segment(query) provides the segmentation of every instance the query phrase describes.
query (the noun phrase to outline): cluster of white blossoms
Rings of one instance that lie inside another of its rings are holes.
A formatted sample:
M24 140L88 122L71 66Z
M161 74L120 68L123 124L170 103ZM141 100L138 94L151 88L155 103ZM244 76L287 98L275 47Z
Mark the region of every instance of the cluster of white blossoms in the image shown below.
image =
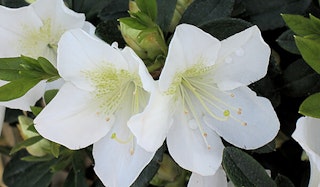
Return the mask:
M243 149L256 149L271 141L276 135L279 129L279 121L269 99L257 96L247 85L264 77L267 71L270 53L270 49L264 41L258 28L253 26L224 40L220 41L195 26L184 24L177 26L170 44L164 67L158 81L153 80L142 60L128 47L119 50L116 43L109 45L95 36L93 26L86 22L83 14L73 12L64 5L63 0L39 0L29 6L16 9L0 7L0 38L1 44L0 57L14 57L22 55L36 58L41 56L47 58L57 69L64 82L57 95L34 120L36 130L44 137L72 149L80 149L93 144L94 170L105 186L130 186L153 157L157 150L166 139L170 155L182 167L193 172L188 186L208 186L214 182L220 186L227 186L227 181L221 165L224 146L221 137L228 142ZM6 102L0 102L2 106L27 110L43 95L46 84L42 82L21 98Z

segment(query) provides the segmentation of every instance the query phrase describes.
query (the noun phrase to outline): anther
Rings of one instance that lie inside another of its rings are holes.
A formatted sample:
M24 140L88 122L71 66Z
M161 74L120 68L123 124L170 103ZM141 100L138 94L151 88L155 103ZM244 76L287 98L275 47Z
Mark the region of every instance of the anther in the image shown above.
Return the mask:
M230 95L231 97L235 97L235 96L232 92Z
M241 125L246 126L247 126L247 123L246 122L242 122Z
M237 112L238 115L242 114L242 109L240 107Z
M223 113L224 116L228 117L230 115L230 111L229 110L225 110Z
M107 116L106 121L109 122L110 120L109 116L108 118Z
M209 135L206 133L204 133L203 136L206 137Z

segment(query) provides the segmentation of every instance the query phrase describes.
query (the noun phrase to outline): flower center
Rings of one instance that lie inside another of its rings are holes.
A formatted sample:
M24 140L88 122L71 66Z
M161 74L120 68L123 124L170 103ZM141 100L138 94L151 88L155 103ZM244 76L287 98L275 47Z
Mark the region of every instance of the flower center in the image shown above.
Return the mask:
M208 134L203 127L203 117L208 116L213 118L219 121L226 121L230 119L235 121L244 126L248 124L239 119L239 115L241 115L242 111L241 107L236 107L231 105L229 100L234 98L235 94L219 90L215 83L212 79L212 74L215 66L208 67L204 67L201 63L195 65L182 73L178 73L175 78L172 85L167 92L169 94L174 94L175 101L180 100L183 106L184 112L187 119L190 119L188 123L191 129L199 129L205 143L210 150L210 146L211 147L207 141ZM227 97L227 101L223 100Z
M115 119L114 115L117 111L122 110L126 111L126 116L117 116L119 117L128 118L137 113L143 110L143 107L146 106L148 100L149 94L142 88L142 84L139 76L122 69L116 69L113 65L109 65L104 67L99 68L92 71L85 72L85 76L90 79L95 88L95 89L92 93L94 98L94 102L99 106L99 111L98 115L102 114L106 116L107 121ZM112 139L121 144L130 144L130 154L132 155L134 152L134 138L132 133L127 129L129 133L126 135L121 135L120 138L116 132L112 132L111 139Z
M48 60L53 60L51 58L57 54L57 44L65 30L58 26L53 30L56 32L53 32L52 23L51 19L48 19L43 21L43 25L38 29L32 28L28 25L24 25L23 28L25 30L26 34L19 42L19 49L24 55L29 56L35 58L39 58L37 57L42 56L50 59Z

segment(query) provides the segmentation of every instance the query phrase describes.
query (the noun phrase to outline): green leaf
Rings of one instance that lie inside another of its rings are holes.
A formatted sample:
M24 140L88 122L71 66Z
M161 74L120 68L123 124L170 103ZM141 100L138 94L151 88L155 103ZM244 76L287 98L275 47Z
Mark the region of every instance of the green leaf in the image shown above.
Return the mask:
M299 111L299 113L303 114L303 115L312 117L316 118L320 118L320 93L315 93L317 94L314 94L305 99L300 106Z
M22 149L32 145L38 142L44 138L40 136L35 136L30 138L29 138L19 143L13 147L10 153L10 155L11 155Z
M280 14L304 14L306 10L309 6L312 0L269 0L268 1L262 0L246 0L241 2L246 10L245 14L247 20L256 25L263 31L267 30L271 30L282 27L286 24L285 23Z
M98 17L103 21L116 20L119 18L123 17L127 17L129 16L128 12L129 4L128 0L109 0L109 2L108 3L104 5L103 9L98 13ZM98 3L96 0L96 2L92 1L97 4ZM102 0L98 1L100 2Z
M33 156L26 156L21 158L21 160L31 162L42 162L49 161L55 158L51 156L53 155L46 155L41 157Z
M213 21L217 19L226 17L230 17L232 10L233 10L234 0L195 0L186 10L182 16L180 23L185 23L194 24L192 25L200 26Z
M54 142L50 142L50 150L53 156L57 158L58 158L58 157L60 153L60 147L61 145L57 143Z
M287 96L294 97L304 97L309 95L320 91L320 75L315 72L310 66L301 59L298 59L298 60L290 64L283 72L282 78L283 78L282 90L280 91Z
M33 115L37 116L42 110L43 108L42 107L32 106L30 108L33 114Z
M295 187L295 186L291 180L287 177L282 175L278 175L275 180L275 181L277 185L277 187Z
M287 14L283 14L281 15L284 20L289 28L296 34L300 36L305 36L313 34L315 34L319 35L320 33L320 29L316 27L314 25L312 20L304 17L300 15L293 15Z
M74 151L72 157L72 171L70 171L64 184L64 187L88 187L88 185L86 183L85 173L84 158L84 154L83 150L77 150L79 151Z
M50 75L59 76L57 69L51 64L51 62L46 59L42 57L39 57L38 60L39 65L41 66L43 71Z
M41 79L37 78L22 78L24 79L20 79L14 80L8 83L1 87L0 88L0 101L6 101L18 98L26 94L27 92L41 81Z
M275 140L272 140L272 141L265 145L257 149L253 150L253 152L260 154L268 153L276 151L276 144Z
M44 99L46 104L49 104L51 100L55 97L59 90L57 89L54 89L46 91L44 95Z
M163 31L163 32L167 32L169 31L169 27L171 23L171 21L173 17L176 6L177 0L157 0L158 12L156 23L158 24Z
M17 79L19 79L21 76L19 72L19 71L23 70L23 68L20 64L22 63L22 61L20 57L17 57L13 58L0 58L0 79L2 80L11 81Z
M42 187L49 186L53 173L50 172L50 166L54 164L57 161L54 159L43 162L27 162L20 159L29 155L25 151L21 151L14 155L10 161L6 166L4 170L3 177L4 182L7 186L14 187Z
M155 0L135 0L136 3L141 12L145 13L147 15L154 21L156 20L157 14L157 1Z
M295 39L296 44L303 58L316 72L320 74L320 45L319 41L316 41L312 39L308 39L298 36L296 36Z
M232 147L225 147L223 154L223 161L222 163L225 171L228 177L233 183L236 186L243 186L247 187L262 186L275 187L276 185L272 179L268 175L263 167L259 163L246 153L243 152L239 149Z
M136 19L131 17L128 17L124 18L120 18L119 21L120 22L124 24L129 26L130 27L134 29L141 30L147 29L147 26L143 24Z
M297 47L294 40L294 34L292 30L288 30L284 32L277 38L276 42L279 43L277 44L287 51L294 54L300 55L300 52Z

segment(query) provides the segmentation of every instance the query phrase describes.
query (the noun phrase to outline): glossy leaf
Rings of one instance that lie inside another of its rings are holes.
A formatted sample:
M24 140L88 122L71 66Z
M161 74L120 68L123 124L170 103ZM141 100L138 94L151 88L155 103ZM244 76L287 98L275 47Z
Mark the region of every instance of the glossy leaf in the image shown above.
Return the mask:
M177 1L178 0L157 0L158 13L157 17L156 22L160 27L163 31L163 32L167 32L169 31L169 27L174 14L175 9Z
M277 42L282 48L291 53L295 54L300 55L300 53L295 43L294 39L294 35L293 31L289 30L288 30L284 32L277 38L276 42Z
M38 187L43 186L41 187L49 186L53 174L50 170L50 166L54 164L57 161L54 159L43 162L27 162L20 159L28 155L25 151L21 151L14 155L10 161L6 166L4 170L3 177L4 182L7 186L14 187Z
M245 187L261 186L276 187L276 185L272 179L268 175L260 164L250 156L246 153L242 152L240 149L232 147L225 147L223 154L223 166L228 177L232 181L235 186L247 186Z
M311 0L269 0L268 1L262 0L246 0L240 2L244 5L246 12L245 16L248 16L250 22L257 25L262 30L270 30L282 27L286 24L282 19L281 14L304 14L306 10L309 6L311 2Z
M303 115L312 117L316 118L320 118L320 93L315 93L317 94L314 94L305 99L300 106L299 111L299 113L303 114Z
M29 138L26 140L25 140L22 142L14 146L11 151L10 154L13 154L22 149L32 145L38 142L43 139L41 136L36 136Z
M315 34L320 34L320 24L317 28L316 24L314 24L312 20L307 18L300 15L294 15L286 14L282 14L282 17L286 23L289 28L296 34L300 36L305 36Z
M220 18L228 17L230 16L233 9L234 1L235 0L195 0L186 10L183 15L180 21L180 23L187 23L192 24L198 26L200 26L213 21Z
M295 187L295 186L291 180L287 177L282 175L278 175L275 180L275 181L277 185L277 187Z

